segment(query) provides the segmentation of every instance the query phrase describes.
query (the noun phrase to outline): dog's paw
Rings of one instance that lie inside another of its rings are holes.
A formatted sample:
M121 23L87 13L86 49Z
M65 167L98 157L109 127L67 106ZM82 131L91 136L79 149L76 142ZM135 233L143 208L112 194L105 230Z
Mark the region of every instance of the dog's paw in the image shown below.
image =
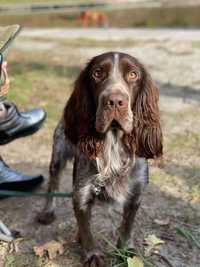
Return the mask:
M83 265L83 267L106 267L105 262L104 256L101 252L97 251L93 252L88 253L85 261Z
M56 217L54 211L46 211L39 213L36 217L36 221L40 223L41 224L46 225L50 224L54 221Z

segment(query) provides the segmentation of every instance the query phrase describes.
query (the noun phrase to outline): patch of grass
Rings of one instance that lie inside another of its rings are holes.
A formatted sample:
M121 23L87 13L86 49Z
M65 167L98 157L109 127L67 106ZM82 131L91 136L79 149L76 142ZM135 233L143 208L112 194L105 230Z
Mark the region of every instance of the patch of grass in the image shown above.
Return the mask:
M13 267L13 265L15 261L15 259L13 255L8 255L5 257L4 266L5 267Z
M200 243L198 239L197 234L191 230L191 229L187 227L188 228L181 226L177 226L176 229L177 234L178 234L183 237L186 238L189 243L193 246L198 247L196 248L200 249Z
M80 38L70 39L66 38L68 39L61 39L57 40L58 45L62 47L68 47L79 48L84 47L89 48L93 47L98 48L112 48L119 47L117 48L124 47L133 47L139 43L139 42L142 43L141 41L137 41L133 39L129 38L128 38L121 40L100 40L88 38ZM55 42L55 40L53 36L51 37L40 37L36 38L22 37L20 39L21 42L28 40L29 41L38 42L36 41L43 42ZM155 40L151 40L151 42L155 42Z
M163 115L165 121L164 130L165 145L164 148L165 155L172 158L179 158L179 162L184 161L188 162L192 157L200 158L200 133L199 135L200 129L199 124L197 124L198 119L199 107L195 106L173 114L173 113L166 114Z
M200 42L198 41L193 41L192 44L193 49L194 48L198 48L199 50L200 46Z
M0 5L4 4L31 4L42 3L46 3L51 2L56 3L73 2L70 0L56 0L58 1L52 0L9 0L9 3L8 2L7 0L0 0ZM81 2L85 2L82 0L76 0L76 2L80 3Z
M5 258L4 267L35 267L39 267L38 260L37 262L37 257L32 254L21 254L17 253L15 254L11 254L6 256Z
M135 40L127 38L128 39L118 40L108 40L110 41L104 40L99 40L87 38L79 38L75 39L68 39L64 41L60 41L60 44L65 46L74 47L103 47L107 48L120 47L132 47L136 45L137 43Z
M55 13L35 14L26 14L10 15L6 15L0 14L1 23L2 27L4 25L15 24L19 24L24 27L40 27L38 28L45 27L76 27L80 27L80 24L77 19L80 15L80 12L74 12L70 13L61 13L59 14Z
M79 67L75 66L70 66L59 64L48 59L43 56L42 60L37 59L30 55L24 55L21 57L16 56L15 61L11 60L12 64L10 64L9 69L11 80L11 89L10 87L8 98L15 103L22 109L37 107L39 106L44 108L48 114L48 121L49 125L55 125L62 113L62 111L72 88L72 83L79 71ZM20 62L23 61L23 64Z
M199 176L197 180L196 180L194 185L193 185L191 189L191 193L190 193L192 198L192 202L200 202L200 184L198 182L199 178Z
M151 182L157 186L164 192L176 198L179 197L180 199L180 197L185 200L186 196L188 199L189 190L185 181L182 177L173 173L168 173L168 170L162 169L164 170L156 169L152 174L150 180L151 178Z
M163 192L170 193L172 196L181 198L185 201L194 202L198 203L196 202L200 201L200 187L199 182L200 170L199 166L193 165L182 165L181 163L177 164L173 162L170 162L166 163L163 169L154 169L151 176L151 182L160 188Z
M198 27L200 24L199 14L200 6L196 5L198 6L176 7L142 8L126 9L118 10L114 12L113 11L107 12L110 19L110 23L113 27L117 25L120 27L176 27Z
M200 149L200 135L197 133L192 132L190 131L186 131L188 132L184 132L176 133L172 136L170 141L168 145L168 150L170 150L172 152L179 153L179 151L182 151L184 145L185 151L188 155L194 152L199 149Z
M109 239L104 236L101 236L102 238L112 250L113 251L109 252L106 253L110 261L111 266L114 267L128 267L127 263L129 258L133 258L134 256L138 256L144 264L144 267L155 267L150 258L145 256L144 255L141 251L131 248L124 247L119 249L117 246L112 243Z

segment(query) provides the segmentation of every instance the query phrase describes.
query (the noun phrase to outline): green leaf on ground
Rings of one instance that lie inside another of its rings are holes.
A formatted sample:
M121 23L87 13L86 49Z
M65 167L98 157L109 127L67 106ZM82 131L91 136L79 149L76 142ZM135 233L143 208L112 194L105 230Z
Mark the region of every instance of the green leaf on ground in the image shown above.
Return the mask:
M128 257L127 260L128 267L144 267L144 263L143 262L140 258L135 256L135 257L132 258Z

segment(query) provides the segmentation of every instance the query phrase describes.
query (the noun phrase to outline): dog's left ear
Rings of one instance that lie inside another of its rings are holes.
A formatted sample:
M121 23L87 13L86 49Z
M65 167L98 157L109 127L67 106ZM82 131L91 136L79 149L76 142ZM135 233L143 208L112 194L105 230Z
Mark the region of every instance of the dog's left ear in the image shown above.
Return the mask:
M136 101L133 111L134 115L134 133L136 145L136 154L141 157L150 158L154 158L162 156L162 151L163 147L162 142L162 132L160 122L160 117L158 104L159 96L159 91L157 87L154 83L150 75L144 67L143 70L143 75L140 83L140 87Z

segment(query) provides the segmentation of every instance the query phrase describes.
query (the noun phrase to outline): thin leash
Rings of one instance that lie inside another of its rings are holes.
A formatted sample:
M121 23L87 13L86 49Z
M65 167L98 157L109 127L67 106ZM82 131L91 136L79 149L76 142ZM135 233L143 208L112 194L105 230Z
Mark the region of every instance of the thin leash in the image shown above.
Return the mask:
M29 192L14 191L8 190L0 190L0 198L3 197L48 197L65 198L71 198L72 196L72 192L65 192L67 193L61 192Z

